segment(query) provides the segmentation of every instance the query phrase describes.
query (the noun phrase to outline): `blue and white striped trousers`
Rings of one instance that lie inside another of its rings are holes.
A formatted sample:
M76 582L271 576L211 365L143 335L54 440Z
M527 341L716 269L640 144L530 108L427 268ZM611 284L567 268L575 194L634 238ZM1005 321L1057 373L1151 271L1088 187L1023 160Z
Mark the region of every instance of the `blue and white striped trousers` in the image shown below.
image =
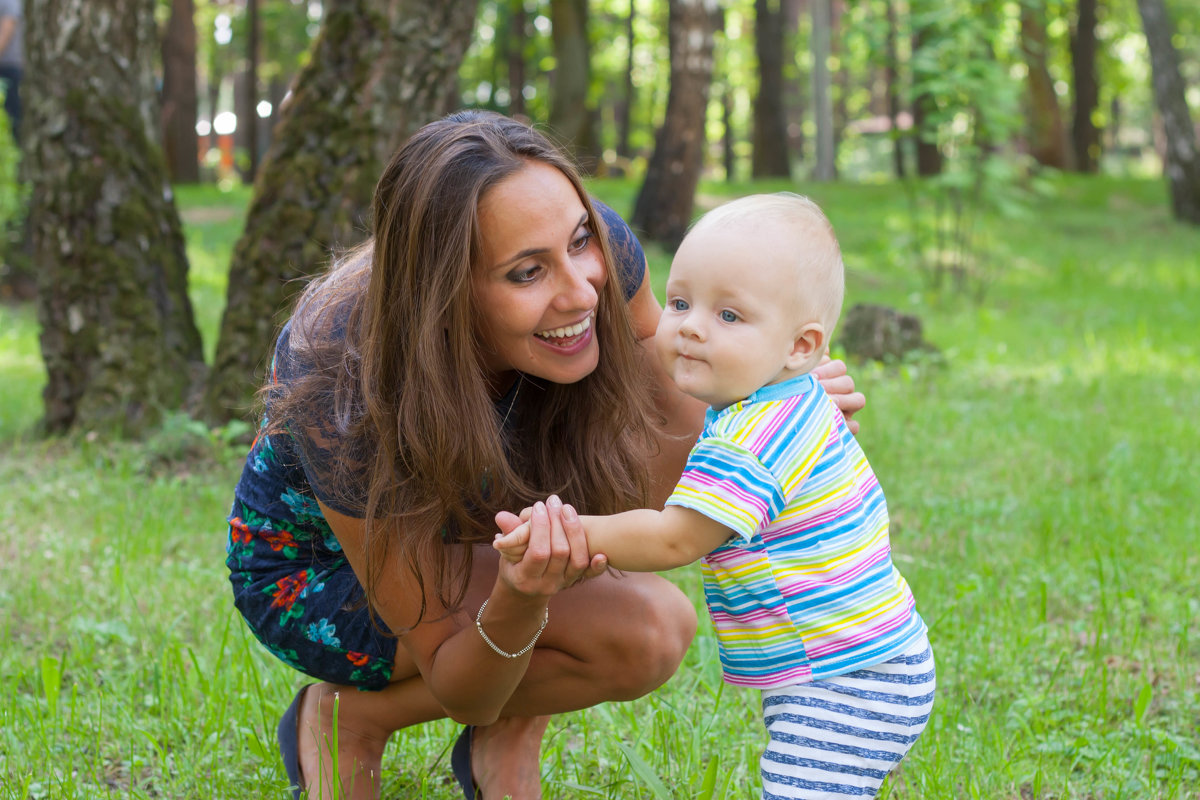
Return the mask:
M889 771L907 754L927 724L935 694L935 671L933 655L925 635L902 655L875 666L824 680L763 691L763 715L771 739L760 761L764 800L873 798Z

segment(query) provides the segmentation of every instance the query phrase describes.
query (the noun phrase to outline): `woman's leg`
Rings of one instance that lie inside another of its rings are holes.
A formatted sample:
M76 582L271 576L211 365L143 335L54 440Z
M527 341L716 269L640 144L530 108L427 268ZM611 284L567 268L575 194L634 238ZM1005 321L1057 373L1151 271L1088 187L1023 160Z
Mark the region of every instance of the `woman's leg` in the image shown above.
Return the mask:
M557 595L550 603L550 620L534 651L529 670L498 723L476 730L472 755L473 770L484 799L501 798L508 794L519 800L540 797L540 744L549 716L610 701L630 700L647 694L671 678L685 654L696 629L696 614L689 600L670 582L653 574L603 575ZM340 779L347 790L353 781L353 800L378 797L381 758L391 732L445 716L401 645L395 659L392 683L381 692L360 692L352 688L319 683L307 691L298 715L301 767L312 798L332 798L332 721L334 697L338 696L338 746ZM477 548L474 569L466 601L467 610L477 608L490 592L496 577L495 553L488 548Z

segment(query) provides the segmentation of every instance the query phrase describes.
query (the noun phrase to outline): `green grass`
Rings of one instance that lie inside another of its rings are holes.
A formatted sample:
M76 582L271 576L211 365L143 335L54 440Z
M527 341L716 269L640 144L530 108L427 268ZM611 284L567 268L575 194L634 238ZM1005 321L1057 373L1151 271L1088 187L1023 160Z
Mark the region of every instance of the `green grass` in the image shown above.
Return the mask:
M1200 512L1195 453L1200 452L1200 356L1196 326L1200 302L1200 232L1171 223L1161 183L1060 177L1024 218L984 220L993 251L991 287L982 306L929 291L899 244L908 228L903 192L883 185L800 186L825 206L841 237L849 271L848 302L885 302L920 315L945 361L854 368L868 398L860 437L885 489L893 517L893 549L929 624L938 663L939 695L929 730L883 793L890 798L1197 799L1200 782ZM175 417L147 444L32 439L43 377L32 308L0 308L0 483L0 697L0 798L284 798L286 781L274 750L274 723L302 678L270 657L247 633L232 608L224 565L225 517L241 456L222 436ZM639 702L607 705L554 719L543 751L547 798L754 798L762 731L754 693L722 686L711 628L705 624L676 678ZM240 233L246 193L181 192L199 322L211 355L230 249ZM397 734L386 758L385 798L454 798L447 761L455 727L444 721ZM628 183L596 182L593 190L627 213L634 191ZM701 608L698 571L688 567L672 574ZM649 247L659 287L670 257ZM706 184L702 203L730 190Z

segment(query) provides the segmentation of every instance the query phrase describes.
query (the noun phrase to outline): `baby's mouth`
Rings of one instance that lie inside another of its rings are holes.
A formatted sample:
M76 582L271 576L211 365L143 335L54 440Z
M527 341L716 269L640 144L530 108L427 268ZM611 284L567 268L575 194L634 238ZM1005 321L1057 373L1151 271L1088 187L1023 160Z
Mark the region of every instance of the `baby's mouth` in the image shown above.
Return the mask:
M534 335L548 342L555 344L560 344L579 336L591 328L592 315L590 315L582 321L573 325L565 326L544 331L536 332Z

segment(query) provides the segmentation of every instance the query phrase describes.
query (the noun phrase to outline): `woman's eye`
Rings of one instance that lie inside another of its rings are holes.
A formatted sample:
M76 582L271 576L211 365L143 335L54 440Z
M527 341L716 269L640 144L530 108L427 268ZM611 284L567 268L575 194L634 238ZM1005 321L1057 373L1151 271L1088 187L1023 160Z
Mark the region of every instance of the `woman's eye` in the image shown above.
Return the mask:
M571 248L573 252L580 252L586 249L592 237L591 231L585 231L571 243Z
M720 319L727 323L733 323L739 321L737 316L733 311L725 310L720 313Z
M675 311L683 311L687 310L688 306L687 302L681 299L672 299L670 302L671 309Z
M513 271L508 275L508 279L512 282L520 284L532 282L537 276L541 269L539 265L535 265L530 267Z

